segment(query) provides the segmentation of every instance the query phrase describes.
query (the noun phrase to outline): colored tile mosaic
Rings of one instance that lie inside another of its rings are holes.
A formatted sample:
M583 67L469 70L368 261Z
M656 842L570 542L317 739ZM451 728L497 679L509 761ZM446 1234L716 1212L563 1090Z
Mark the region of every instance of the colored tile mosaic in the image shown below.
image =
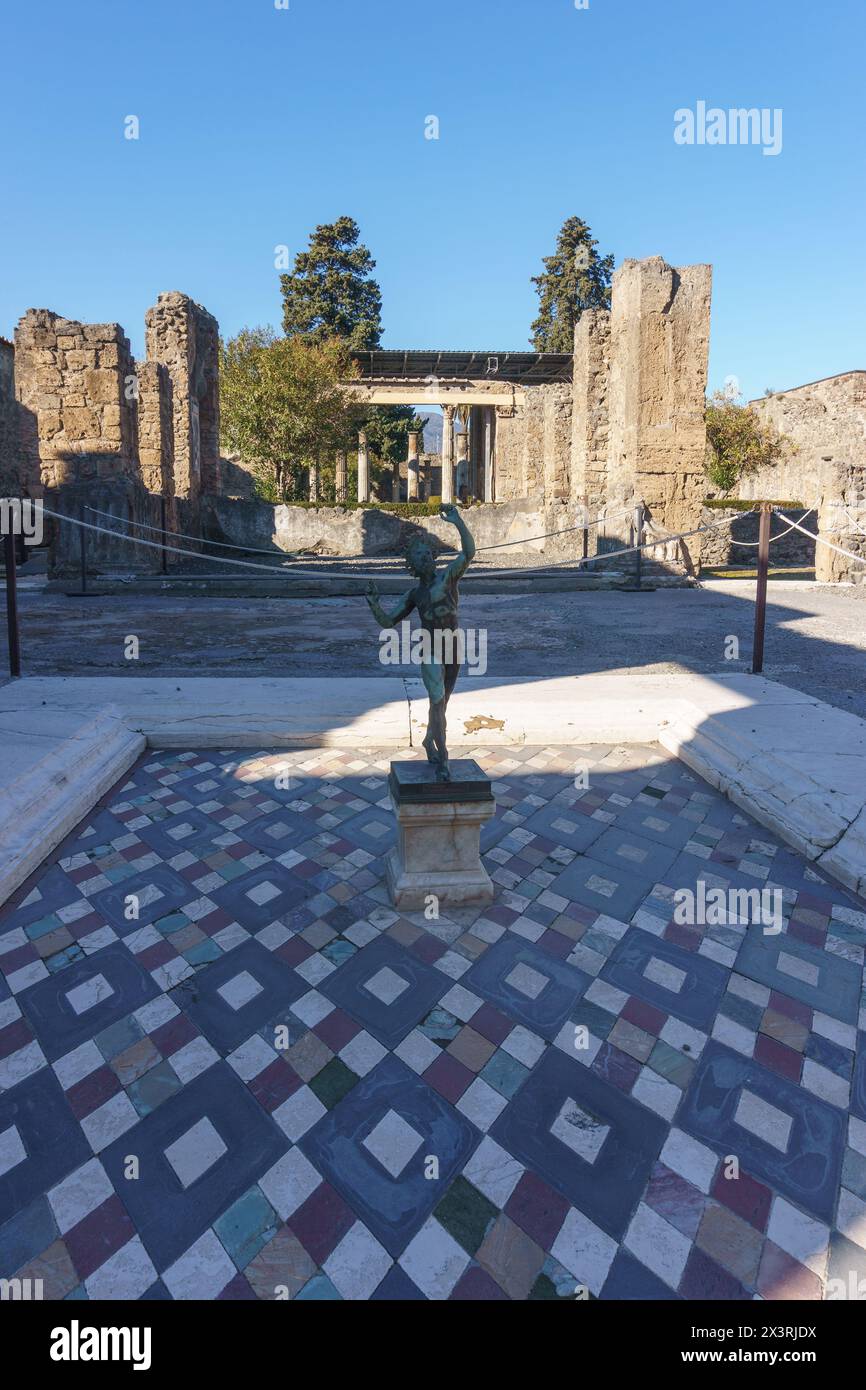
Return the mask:
M657 747L522 747L472 750L493 781L497 808L481 843L496 895L488 908L405 916L390 906L382 861L395 832L387 791L388 752L329 749L149 753L0 912L0 1277L41 1278L47 1299L553 1300L560 1299L822 1299L866 1276L866 1010L862 1001L866 909ZM705 912L714 889L724 908ZM698 911L680 912L684 891Z

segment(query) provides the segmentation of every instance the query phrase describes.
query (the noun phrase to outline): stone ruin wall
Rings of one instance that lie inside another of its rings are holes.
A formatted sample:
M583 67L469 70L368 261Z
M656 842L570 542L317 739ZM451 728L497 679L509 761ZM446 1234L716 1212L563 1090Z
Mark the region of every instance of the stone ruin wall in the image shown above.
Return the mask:
M611 519L588 533L590 555L631 544L633 508L641 500L649 510L648 531L683 532L698 526L707 484L704 468L706 436L704 419L710 324L711 267L707 265L673 268L660 257L625 261L613 276L611 309L585 312L576 326L569 486L566 493L575 512L580 504ZM690 540L649 552L649 559L693 565L700 548Z
M147 316L148 358L134 363L128 341L119 324L84 324L41 308L27 311L16 329L14 354L3 352L0 382L0 435L9 416L17 416L17 474L34 495L47 489L50 505L66 515L81 517L83 505L110 514L125 532L129 525L162 525L160 496L167 497L166 529L178 529L177 507L183 508L182 529L195 529L201 486L217 491L220 485L218 433L218 327L215 319L186 296L174 292L162 296ZM161 566L160 552L88 531L87 554L92 565L151 571ZM66 575L79 565L79 531L59 523L54 529L52 573ZM86 516L92 524L113 526L106 517Z
M689 530L697 525L707 485L704 467L706 446L705 411L710 315L711 270L710 266L670 267L658 256L642 261L625 261L614 276L611 321L609 396L609 441L606 497L609 505L628 505L631 500L644 500L654 523L667 531Z
M129 344L119 324L83 324L43 309L29 310L19 323L15 338L15 381L18 401L36 428L25 432L24 471L50 489L68 485L137 477L137 410L134 391L129 389L135 375Z
M147 311L145 318L147 360L162 363L168 371L173 391L174 491L178 497L195 501L202 493L213 493L218 489L220 476L218 351L219 347L219 328L216 319L187 296L176 291L158 295L157 304Z
M594 511L604 504L606 497L609 429L610 313L605 310L589 310L582 315L576 327L575 345L571 453L571 495Z
M818 506L816 529L814 512L803 524L835 544L866 558L866 371L855 370L754 401L752 405L782 433L791 439L797 451L772 468L763 470L741 481L737 495L744 500L760 499L800 501L805 507ZM816 579L823 582L862 582L866 567L819 544L816 548Z
M495 426L495 491L497 500L510 500L524 497L524 454L526 433L525 408L522 404L514 406L497 406Z
M14 380L14 345L5 338L0 338L0 496L10 497L19 495L26 480L22 468L20 441L19 410L15 399Z

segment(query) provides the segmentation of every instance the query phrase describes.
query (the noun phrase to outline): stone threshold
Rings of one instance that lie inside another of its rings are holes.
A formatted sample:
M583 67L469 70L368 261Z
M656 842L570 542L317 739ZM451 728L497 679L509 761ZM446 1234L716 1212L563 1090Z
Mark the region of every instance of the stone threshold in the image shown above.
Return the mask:
M847 887L866 897L866 721L776 682L742 673L713 675L601 673L571 677L499 679L465 676L449 706L449 745L455 749L510 745L660 743L734 802ZM32 677L0 687L0 734L6 754L0 773L0 899L4 900L53 849L146 748L373 747L400 751L419 746L426 726L426 697L420 679L396 675L370 678L253 678Z

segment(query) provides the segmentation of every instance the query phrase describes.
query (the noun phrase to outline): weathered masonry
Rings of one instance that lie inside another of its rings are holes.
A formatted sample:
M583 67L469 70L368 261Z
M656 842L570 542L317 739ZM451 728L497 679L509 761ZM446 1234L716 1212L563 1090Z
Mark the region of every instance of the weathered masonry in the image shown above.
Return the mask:
M653 527L665 533L697 527L706 487L704 468L706 437L704 419L710 323L711 266L672 267L655 257L624 262L613 277L611 309L584 312L577 326L573 354L488 352L375 351L361 357L361 379L350 388L358 399L374 404L440 405L444 419L441 466L428 481L428 492L446 499L468 496L490 504L522 499L545 515L547 531L568 527L583 507L612 514L604 542L611 549L628 540L634 504L644 502ZM409 446L407 496L423 493Z
M445 421L439 463L419 458L417 436L410 436L404 476L407 498L474 499L491 515L476 518L486 531L524 538L577 525L585 508L612 517L605 530L590 532L590 554L628 542L634 503L646 503L649 524L662 533L697 526L704 492L704 414L710 313L710 266L674 268L656 257L624 263L614 275L611 310L586 312L578 324L573 353L376 351L360 355L359 377L346 388L367 404L441 405ZM10 344L0 344L0 465L11 489L47 493L56 511L106 524L83 509L95 508L127 527L144 524L199 534L203 501L210 516L231 471L219 457L218 323L205 309L180 292L162 294L146 315L146 359L136 363L120 324L84 324L42 308L26 311L15 334L14 379ZM87 543L94 564L151 570L159 565L159 553L92 534ZM79 562L74 528L60 526L55 533L53 568L62 574ZM367 436L361 431L356 463L359 502L374 501ZM220 530L232 530L232 516L264 504L226 500L219 506ZM337 459L338 502L346 497L350 459ZM573 552L574 537L544 544L544 553ZM305 535L316 517L305 514Z
M144 362L134 362L124 330L117 324L86 324L43 309L31 309L22 317L15 334L14 369L7 364L5 348L0 386L0 421L16 411L16 429L6 431L9 461L2 471L33 496L45 496L58 512L124 532L132 525L160 526L164 520L169 531L196 529L200 496L216 487L219 474L218 322L184 294L163 294L146 316L147 356ZM89 532L88 553L93 564L147 570L159 567L159 552ZM52 568L61 574L78 566L78 539L75 528L59 525L53 529Z
M866 371L852 371L770 395L751 403L794 443L795 451L779 464L744 479L739 488L739 498L791 499L818 510L804 521L805 526L840 548L866 559ZM816 579L825 582L863 582L864 565L819 543L815 557Z

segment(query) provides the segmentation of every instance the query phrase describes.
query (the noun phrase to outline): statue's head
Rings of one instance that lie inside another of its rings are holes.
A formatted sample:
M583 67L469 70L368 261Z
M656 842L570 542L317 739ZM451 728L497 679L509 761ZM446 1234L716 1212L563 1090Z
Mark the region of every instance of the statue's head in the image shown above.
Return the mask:
M405 557L407 566L418 578L427 582L431 582L435 576L435 562L430 542L423 536L417 535L412 537L407 546Z

